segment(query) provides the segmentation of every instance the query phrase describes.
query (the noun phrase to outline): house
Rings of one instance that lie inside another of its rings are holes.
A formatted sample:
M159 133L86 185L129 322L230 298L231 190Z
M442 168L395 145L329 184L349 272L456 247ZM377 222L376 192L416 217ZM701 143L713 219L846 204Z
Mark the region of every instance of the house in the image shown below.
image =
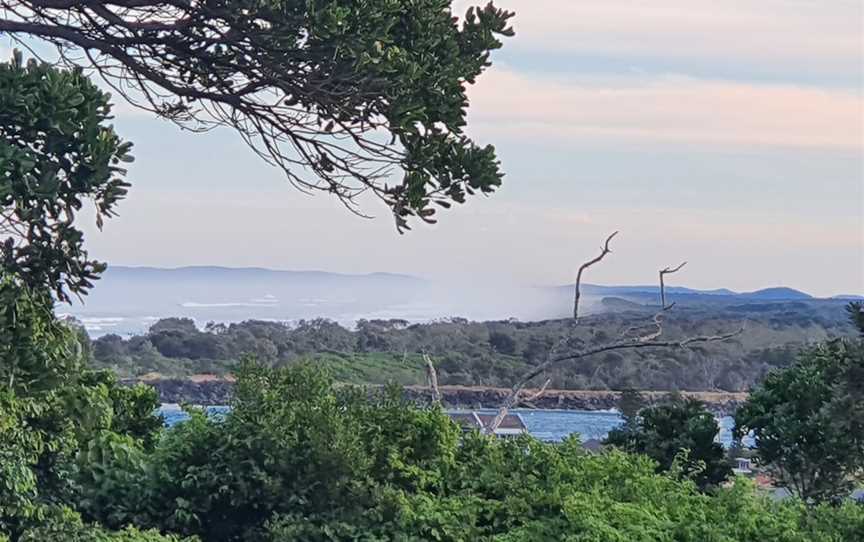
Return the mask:
M483 432L495 418L496 414L492 413L482 413L474 411L467 412L463 411L451 411L446 413L452 420L462 427L464 432L475 430ZM521 417L518 413L507 413L504 418L494 433L499 437L512 438L528 432L527 427Z
M740 475L749 475L753 473L753 468L751 460L749 458L741 457L737 457L734 461L733 473Z

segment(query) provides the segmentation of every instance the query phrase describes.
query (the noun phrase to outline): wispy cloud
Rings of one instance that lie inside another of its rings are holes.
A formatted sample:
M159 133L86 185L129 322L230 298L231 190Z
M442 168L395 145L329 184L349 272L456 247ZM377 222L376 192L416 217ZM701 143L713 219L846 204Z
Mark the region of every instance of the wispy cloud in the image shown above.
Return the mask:
M813 0L652 0L496 0L495 5L516 11L515 26L517 37L506 46L522 50L630 55L634 57L693 58L715 61L746 63L787 63L799 70L821 72L861 70L862 3L857 0L832 0L828 2ZM477 1L461 0L456 3L458 14Z
M862 96L857 92L774 85L759 85L722 81L709 81L677 76L653 78L621 77L601 80L575 77L566 80L532 76L499 67L490 71L470 89L472 126L476 133L538 138L584 138L620 141L645 141L716 145L762 145L801 147L860 148L862 144Z

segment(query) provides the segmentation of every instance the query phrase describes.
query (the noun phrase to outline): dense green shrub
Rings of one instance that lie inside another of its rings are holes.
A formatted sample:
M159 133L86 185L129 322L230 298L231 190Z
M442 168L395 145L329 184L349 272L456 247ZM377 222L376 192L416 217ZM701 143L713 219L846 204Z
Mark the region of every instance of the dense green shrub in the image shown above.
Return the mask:
M756 452L761 463L770 468L778 480L805 500L822 501L841 499L849 494L856 484L864 481L864 340L845 341L837 340L808 347L801 351L794 365L786 369L772 372L735 415L736 431L739 435L752 431L756 442Z
M336 385L313 366L302 364L277 370L248 363L241 371L231 412L215 418L193 409L191 418L166 432L152 453L137 449L114 461L112 483L90 487L91 499L101 505L88 511L88 519L116 528L126 524L214 541L436 540L455 541L495 540L518 541L557 540L731 541L847 541L864 532L864 507L854 506L808 508L795 501L774 505L744 479L706 494L685 477L657 473L658 464L646 456L613 451L594 456L585 452L575 437L558 444L543 443L528 436L513 440L500 440L474 433L462 434L441 409L406 404L396 389L371 395Z
M606 438L606 443L634 453L644 454L657 461L658 470L663 471L677 470L681 474L691 479L703 490L716 486L726 480L732 472L723 447L715 441L719 426L713 414L698 400L674 395L664 404L656 405L642 410L635 419L631 419L620 428L613 429Z

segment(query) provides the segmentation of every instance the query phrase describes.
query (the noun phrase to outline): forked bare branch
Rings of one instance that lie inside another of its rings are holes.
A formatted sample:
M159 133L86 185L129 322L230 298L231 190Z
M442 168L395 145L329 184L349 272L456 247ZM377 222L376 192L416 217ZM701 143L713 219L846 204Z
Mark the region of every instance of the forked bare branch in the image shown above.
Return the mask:
M508 408L503 406L497 412L495 417L484 430L487 434L493 434L498 428L503 421L510 409L521 403L530 403L539 398L544 394L548 386L551 382L551 379L547 379L540 389L528 396L522 398L521 394L526 390L522 389L517 391L514 399Z
M687 263L686 261L674 268L667 267L659 271L659 288L661 299L661 309L652 318L652 322L646 325L629 327L622 332L621 336L626 337L637 331L653 328L652 332L647 334L635 337L639 340L645 342L657 339L663 334L663 325L664 313L672 309L677 303L673 302L667 305L665 301L665 287L664 276L678 271L684 267Z
M743 327L735 331L725 334L706 336L696 336L674 341L667 341L645 340L641 337L637 337L578 351L558 357L549 359L533 368L521 377L519 381L512 387L511 391L500 407L495 419L486 429L486 434L493 434L505 417L508 410L518 404L520 392L536 377L559 363L581 359L598 354L616 350L650 348L687 348L695 344L726 341L740 334L744 331Z
M675 304L668 305L666 304L665 285L664 279L665 275L674 273L678 271L684 267L688 263L685 261L674 268L667 267L659 271L660 294L661 296L661 306L662 310L666 310L672 307Z
M601 261L605 256L611 252L609 245L611 241L619 232L615 231L607 237L599 255L596 257L582 264L578 269L575 287L573 314L573 319L578 321L579 313L579 305L581 294L581 279L584 271L591 266Z

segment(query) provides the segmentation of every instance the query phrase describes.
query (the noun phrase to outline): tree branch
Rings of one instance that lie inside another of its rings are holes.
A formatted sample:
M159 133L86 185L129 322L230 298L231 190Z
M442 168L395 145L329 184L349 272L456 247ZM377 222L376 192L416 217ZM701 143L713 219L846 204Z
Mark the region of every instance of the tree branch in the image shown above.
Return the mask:
M535 400L541 397L545 392L547 388L551 382L551 377L544 382L541 388L534 393L524 398L520 397L518 401L520 403L530 403Z
M660 294L661 298L661 306L662 310L666 310L672 307L673 304L667 306L666 302L665 287L664 279L665 275L674 273L678 271L684 267L688 263L685 261L681 263L681 264L674 268L667 267L659 271Z
M616 231L607 237L603 247L601 249L601 253L596 257L582 264L578 269L575 287L574 302L573 315L573 319L578 321L579 313L579 303L581 295L581 279L584 271L591 266L601 261L605 256L611 252L609 245L611 240L620 232Z
M655 348L686 348L694 344L724 341L741 334L745 329L741 328L733 332L719 335L691 337L676 341L645 341L641 337L617 342L583 350L562 356L550 359L532 369L522 376L518 382L512 387L508 396L502 404L496 417L486 430L486 434L493 434L509 409L514 407L519 402L519 394L528 383L537 376L557 364L566 361L571 361L610 351L628 349Z
M432 396L432 403L436 405L441 403L441 395L438 382L437 372L430 357L424 353L423 357L426 363L427 375L427 383L430 389Z
M409 228L409 218L432 222L436 208L463 202L468 195L493 192L501 182L500 166L492 146L478 147L464 132L464 88L488 67L488 53L502 45L500 37L513 35L507 22L513 14L488 5L475 22L461 21L429 4L404 17L383 7L350 7L353 13L342 34L317 39L319 23L302 1L296 9L274 10L267 2L247 2L241 11L229 3L185 0L0 0L0 32L27 47L33 36L56 47L60 65L92 70L132 105L154 113L191 131L205 131L221 125L235 129L248 146L269 164L282 170L293 187L309 192L324 192L336 197L350 211L361 216L359 196L370 192L394 214L399 232ZM414 17L434 26L437 40L415 39L399 25L411 25ZM386 67L391 47L401 53L398 70ZM459 58L438 58L445 42L459 51ZM458 46L468 34L478 36L470 49ZM416 70L426 78L406 78L401 71ZM445 95L427 92L430 81L445 91ZM370 44L369 52L345 44Z

